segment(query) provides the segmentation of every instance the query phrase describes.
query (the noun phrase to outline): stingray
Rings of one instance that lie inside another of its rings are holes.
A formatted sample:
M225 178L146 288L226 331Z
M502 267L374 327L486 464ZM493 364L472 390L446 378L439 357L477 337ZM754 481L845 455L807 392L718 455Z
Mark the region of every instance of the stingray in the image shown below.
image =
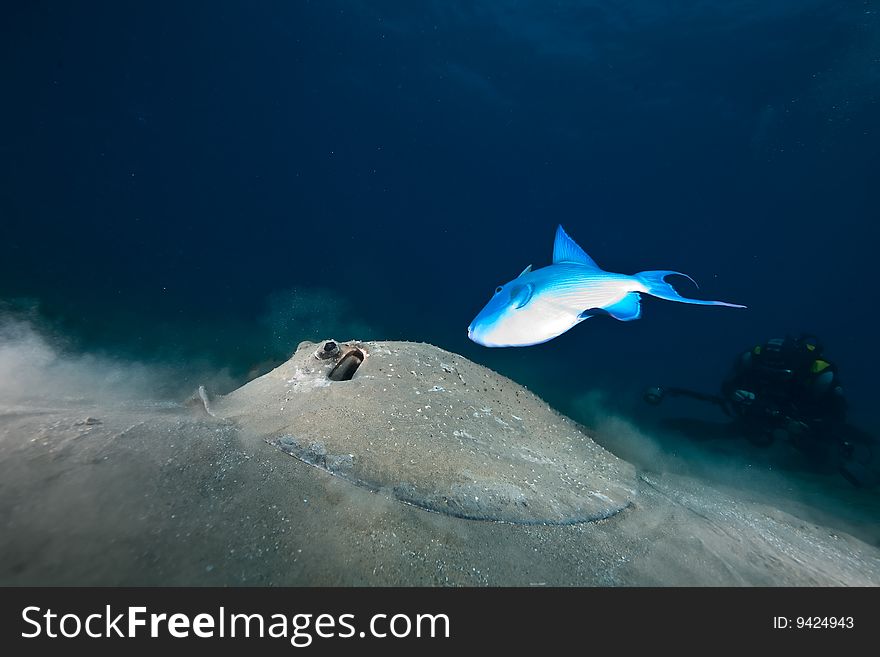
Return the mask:
M465 358L427 344L404 342L339 342L330 339L321 343L303 342L289 361L213 403L212 413L238 422L244 432L256 435L285 453L372 492L385 494L405 504L461 518L524 524L570 524L608 519L632 504L636 486L633 467L597 445L579 425L550 408L542 399L510 380Z

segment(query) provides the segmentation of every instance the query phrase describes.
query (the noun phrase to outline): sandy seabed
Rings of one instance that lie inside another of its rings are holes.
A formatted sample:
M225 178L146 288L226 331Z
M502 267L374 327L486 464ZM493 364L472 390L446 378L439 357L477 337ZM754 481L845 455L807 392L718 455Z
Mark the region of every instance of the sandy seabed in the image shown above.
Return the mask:
M321 343L303 343L289 362L224 397L196 396L184 404L114 396L19 397L0 406L0 585L564 585L582 586L783 585L877 585L880 581L880 549L853 536L692 477L644 471L606 451L581 427L517 384L462 357L426 344L399 342L349 342L327 355ZM352 349L361 352L349 380L335 380L329 375Z

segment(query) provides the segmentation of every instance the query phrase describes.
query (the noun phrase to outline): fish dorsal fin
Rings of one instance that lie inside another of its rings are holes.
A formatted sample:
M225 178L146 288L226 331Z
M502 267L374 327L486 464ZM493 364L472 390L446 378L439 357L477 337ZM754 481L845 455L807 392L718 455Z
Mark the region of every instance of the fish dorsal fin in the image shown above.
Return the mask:
M559 225L556 232L553 251L553 264L564 263L562 262L582 264L596 269L600 269L593 259L585 253L583 249L567 234L561 225Z
M532 265L530 264L524 269L518 277L518 278L523 276L531 272L532 270Z

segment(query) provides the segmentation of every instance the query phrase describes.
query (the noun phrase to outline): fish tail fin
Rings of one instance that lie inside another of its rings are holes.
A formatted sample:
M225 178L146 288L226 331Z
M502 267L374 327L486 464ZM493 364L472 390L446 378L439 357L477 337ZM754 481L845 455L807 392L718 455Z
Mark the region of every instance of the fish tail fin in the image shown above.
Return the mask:
M665 270L642 271L634 275L636 279L646 286L645 292L655 297L667 300L699 305L724 306L738 308L745 308L746 306L719 301L693 299L682 296L664 279L671 275L678 275L686 278L696 285L695 281L689 276L680 272Z

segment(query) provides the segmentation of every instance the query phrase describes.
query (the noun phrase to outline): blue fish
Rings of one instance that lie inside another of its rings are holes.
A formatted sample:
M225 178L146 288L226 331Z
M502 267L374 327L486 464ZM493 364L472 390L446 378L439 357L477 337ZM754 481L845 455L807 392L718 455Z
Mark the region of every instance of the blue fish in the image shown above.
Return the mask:
M745 308L745 306L718 301L692 299L681 296L665 279L673 273L695 281L685 274L667 270L645 271L632 275L605 272L568 235L560 224L555 235L552 265L532 271L531 264L515 279L496 288L494 295L468 327L468 337L476 343L489 347L528 346L546 342L560 335L586 319L599 315L607 315L621 321L637 320L641 315L640 294L644 293L663 299L692 304Z

